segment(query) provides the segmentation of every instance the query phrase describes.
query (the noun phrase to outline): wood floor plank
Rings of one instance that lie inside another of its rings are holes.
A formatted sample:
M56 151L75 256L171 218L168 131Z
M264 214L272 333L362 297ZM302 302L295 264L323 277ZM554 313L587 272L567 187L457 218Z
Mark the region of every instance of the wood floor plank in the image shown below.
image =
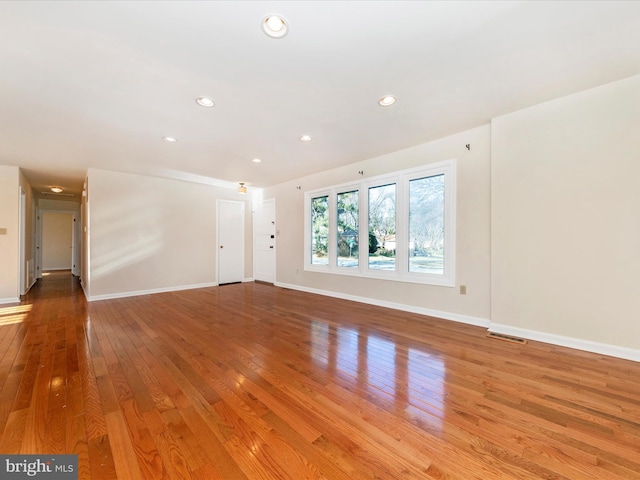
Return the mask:
M60 272L41 279L19 305L0 311L0 453L77 453L81 480L278 480L282 479L365 480L428 479L469 480L640 480L640 363L534 342L521 345L490 339L480 327L256 283L247 283L86 303L76 279Z
M223 480L228 479L247 480L246 476L238 466L227 454L223 444L208 424L207 419L202 417L193 407L182 409L180 413L185 422L200 441L202 447L209 459L209 464L215 467L205 467L197 470L199 476L208 471L212 474L211 479L218 478Z
M132 445L140 467L143 478L165 480L169 477L154 443L152 435L134 400L128 400L122 403L122 408L124 416L132 441Z
M60 448L64 455L68 452L72 452L78 456L78 480L91 480L91 475L88 444L86 433L86 424L84 415L70 415L67 411L68 415L65 427L65 445Z
M30 413L28 409L24 409L20 410L14 410L9 414L6 427L0 440L0 452L7 454L31 453L31 450L25 452L22 448L24 439L27 421Z
M136 440L136 436L132 439L129 433L129 428L124 415L123 411L118 410L106 414L105 417L109 434L109 440L113 457L116 474L118 479L127 480L149 480L154 477L145 477L146 470L141 471L141 466L137 459L134 446L131 442Z

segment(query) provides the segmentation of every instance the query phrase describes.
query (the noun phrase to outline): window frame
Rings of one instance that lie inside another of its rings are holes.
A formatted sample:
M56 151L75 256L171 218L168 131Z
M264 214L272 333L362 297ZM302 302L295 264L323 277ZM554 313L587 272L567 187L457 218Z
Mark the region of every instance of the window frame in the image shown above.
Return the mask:
M305 194L305 226L309 226L305 230L304 244L305 250L305 265L308 263L314 269L323 269L331 264L331 251L332 219L333 215L331 212L332 206L334 209L335 199L332 200L332 192L327 189L316 191L309 195ZM327 235L329 243L328 246L327 258L328 264L313 264L313 248L311 226L311 208L313 199L325 197L327 196L329 217L329 229Z
M351 182L305 192L304 205L304 252L304 271L325 273L451 287L455 286L456 258L456 159L451 159L365 179L359 182ZM409 272L409 182L412 180L444 174L445 191L444 196L444 274L414 272ZM370 269L369 264L368 244L369 220L369 188L390 184L396 184L396 262L394 270ZM337 194L346 192L358 190L358 222L359 240L358 267L342 267L337 265ZM311 245L311 199L328 195L329 211L329 232L328 265L312 264Z
M384 179L389 177L383 176L385 177L377 177L366 183L366 190L364 193L366 204L366 210L365 214L366 218L366 234L367 248L368 246L369 238L370 202L369 193L370 189L392 185L395 187L395 202L394 206L395 214L395 222L394 226L396 231L396 254L394 258L394 270L384 269L372 269L369 265L369 260L368 247L367 250L367 261L365 266L365 270L375 275L375 272L394 272L398 270L397 244L398 236L398 186L396 181L396 177L390 177L390 181L384 181Z
M361 231L362 220L361 209L361 193L358 183L352 189L348 186L354 184L349 184L346 188L342 187L335 190L334 194L335 202L334 200L335 206L333 220L331 217L331 209L329 209L330 215L329 224L334 226L334 237L332 237L332 243L329 244L329 249L333 245L335 249L334 264L335 267L340 269L359 270L361 265L360 251L360 247L358 248L358 264L356 267L352 266L340 266L339 263L338 247L337 245L339 236L338 235L338 214L337 210L338 206L338 195L357 192L358 206L358 217L357 221L358 235L358 245L360 246L362 238Z

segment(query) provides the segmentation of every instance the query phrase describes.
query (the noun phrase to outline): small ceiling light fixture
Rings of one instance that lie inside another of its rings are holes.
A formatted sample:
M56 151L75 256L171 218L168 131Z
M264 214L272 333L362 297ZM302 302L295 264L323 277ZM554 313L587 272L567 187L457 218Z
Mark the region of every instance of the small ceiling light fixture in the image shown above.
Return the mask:
M390 95L386 95L379 99L378 103L379 105L384 107L393 105L396 101L397 100L395 96Z
M239 182L239 186L237 188L237 193L240 194L246 194L247 192L247 187L246 187L244 182Z
M174 137L168 136L163 137L161 138L166 142L173 143L177 142L177 139Z
M312 139L313 138L309 135L305 134L299 137L299 140L303 142L310 142Z
M60 187L58 186L54 186L49 189L54 193L62 193L63 191L64 190Z
M271 14L266 16L263 20L262 25L263 31L269 36L273 38L281 38L285 36L288 32L288 24L285 19L281 16L276 14Z
M197 98L196 99L196 103L201 106L206 108L213 107L215 104L214 100L208 97L199 97Z
M254 163L261 163L262 161L261 159L257 158L253 158L252 161Z

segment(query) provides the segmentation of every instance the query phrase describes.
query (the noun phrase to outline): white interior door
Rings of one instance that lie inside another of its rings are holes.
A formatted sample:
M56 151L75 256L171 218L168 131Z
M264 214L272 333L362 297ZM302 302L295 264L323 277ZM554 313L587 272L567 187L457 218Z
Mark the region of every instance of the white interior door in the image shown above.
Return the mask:
M218 243L217 248L218 284L234 283L243 281L244 277L244 202L223 200L217 200L217 233Z
M275 283L275 263L276 241L275 212L275 199L269 199L255 206L254 215L254 279L260 281L271 283Z

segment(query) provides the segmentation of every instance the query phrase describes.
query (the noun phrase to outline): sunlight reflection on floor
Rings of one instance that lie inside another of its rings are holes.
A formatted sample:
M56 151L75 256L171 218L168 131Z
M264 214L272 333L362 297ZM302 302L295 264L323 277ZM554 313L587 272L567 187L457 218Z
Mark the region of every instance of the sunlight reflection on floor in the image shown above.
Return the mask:
M440 430L445 414L445 384L446 368L444 362L440 357L416 347L396 342L392 337L388 338L360 329L329 325L319 320L313 320L311 326L311 355L315 363L344 380L367 390L371 394L384 401L393 403L395 408L406 411L407 416L420 423L427 423L431 430Z
M11 324L22 323L27 316L28 312L31 310L32 306L31 304L27 305L23 305L4 307L0 307L0 326L11 325Z

